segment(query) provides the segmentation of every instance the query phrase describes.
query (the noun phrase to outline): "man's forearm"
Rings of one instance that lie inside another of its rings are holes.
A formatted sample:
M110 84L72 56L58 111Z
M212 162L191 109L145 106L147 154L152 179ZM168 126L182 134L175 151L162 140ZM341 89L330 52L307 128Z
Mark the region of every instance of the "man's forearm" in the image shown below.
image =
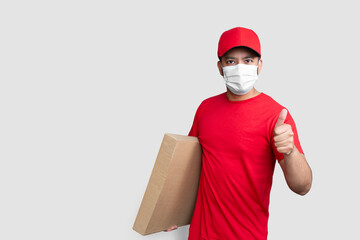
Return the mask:
M310 190L312 182L312 172L308 164L304 155L300 153L295 146L293 150L290 154L284 154L284 158L282 166L284 171L286 180L288 185L291 189L293 191L301 195L304 195Z

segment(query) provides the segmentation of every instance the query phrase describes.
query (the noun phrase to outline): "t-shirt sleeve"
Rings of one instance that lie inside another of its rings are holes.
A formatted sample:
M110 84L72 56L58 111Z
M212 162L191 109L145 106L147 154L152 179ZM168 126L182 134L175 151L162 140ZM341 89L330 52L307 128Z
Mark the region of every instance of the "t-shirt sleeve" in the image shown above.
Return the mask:
M198 117L201 104L197 109L195 115L192 126L188 134L188 136L191 136L198 137L199 134L198 129Z
M291 115L289 111L288 112L286 118L284 122L284 123L289 124L291 125L294 136L293 135L294 140L294 144L300 153L304 154L303 150L300 143L298 134L295 122ZM273 136L274 138L273 131L272 130L271 143L272 149L275 157L278 161L282 161L280 160L284 159L284 154L278 152L274 144L274 141ZM274 123L273 130L275 125ZM279 113L280 115L280 112Z

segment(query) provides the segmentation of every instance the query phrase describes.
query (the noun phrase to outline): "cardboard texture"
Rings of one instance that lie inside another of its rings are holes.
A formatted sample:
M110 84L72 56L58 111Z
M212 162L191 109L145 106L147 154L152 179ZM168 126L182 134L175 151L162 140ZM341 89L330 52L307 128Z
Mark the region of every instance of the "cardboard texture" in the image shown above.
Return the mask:
M201 163L202 149L197 137L165 133L144 195L132 230L134 230L142 235L145 235L166 230L176 224L178 227L190 224L195 206L197 196L201 167Z

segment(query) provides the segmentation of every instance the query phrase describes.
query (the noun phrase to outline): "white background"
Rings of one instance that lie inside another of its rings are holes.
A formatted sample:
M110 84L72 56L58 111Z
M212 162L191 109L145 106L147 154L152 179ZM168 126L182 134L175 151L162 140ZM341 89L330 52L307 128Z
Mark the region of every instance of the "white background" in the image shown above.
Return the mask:
M170 239L183 240L187 239L189 225L168 233L162 232L143 237L132 229L164 133L188 134L196 109L202 100L225 91L225 85L216 68L218 39L223 31L238 26L248 27L258 33L262 44L263 70L255 88L271 96L289 109L296 123L301 143L313 172L313 187L306 196L295 195L287 186L277 163L271 195L268 239L355 239L358 235L360 207L359 180L359 91L358 58L360 37L358 27L359 19L357 1L127 1L64 1L1 1L0 8L0 239Z

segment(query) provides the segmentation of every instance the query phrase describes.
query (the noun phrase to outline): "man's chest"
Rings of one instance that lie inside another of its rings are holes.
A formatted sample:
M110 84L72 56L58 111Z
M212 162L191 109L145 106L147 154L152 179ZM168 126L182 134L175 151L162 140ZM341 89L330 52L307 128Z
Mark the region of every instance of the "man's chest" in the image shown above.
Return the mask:
M198 123L200 143L205 147L212 150L230 153L252 154L255 151L268 151L270 147L270 128L269 119L260 112L254 111L249 111L238 109L223 109L221 110L213 109L208 111L200 118Z

